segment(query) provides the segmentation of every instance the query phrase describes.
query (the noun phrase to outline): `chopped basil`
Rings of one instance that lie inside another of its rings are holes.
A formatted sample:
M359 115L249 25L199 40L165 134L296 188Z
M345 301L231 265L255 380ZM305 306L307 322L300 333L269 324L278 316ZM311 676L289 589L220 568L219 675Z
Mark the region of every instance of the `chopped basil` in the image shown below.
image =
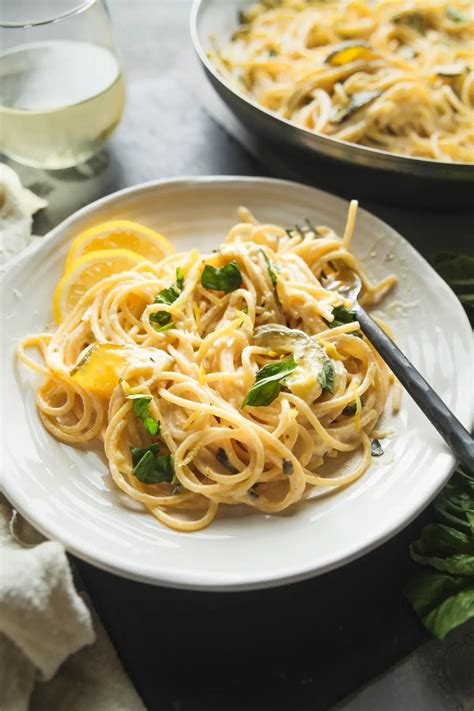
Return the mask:
M155 304L163 303L162 304L170 305L176 301L180 295L184 287L184 275L181 267L176 267L176 283L170 287L161 290L154 301ZM150 315L150 322L159 326L160 327L155 330L160 331L168 330L174 326L171 315L168 311L158 311Z
M289 460L284 459L283 462L282 469L283 467L283 473L286 475L291 475L293 472L293 463Z
M274 266L266 253L262 248L261 251L267 266L268 273L270 277L272 284L274 292L275 297L275 301L280 304L277 288L278 277Z
M172 455L158 455L159 448L159 444L153 444L149 446L141 448L130 448L132 459L133 468L132 473L142 482L148 484L152 484L164 482L172 483L175 476L173 459Z
M273 48L269 50L269 55L270 57L274 57L278 56L279 53L278 52L276 49Z
M230 462L227 454L225 450L221 447L217 449L216 455L216 459L229 473L234 474L238 474L239 470Z
M467 20L466 16L461 13L460 11L453 7L448 7L446 10L446 15L452 22L459 23L463 23L467 21Z
M380 96L380 91L362 91L352 94L346 104L345 104L337 110L331 120L331 122L336 124L344 122L360 109L366 106Z
M169 321L169 322L157 328L155 327L156 332L161 332L169 330L175 327L176 323L173 321ZM158 312L162 314L167 313L168 312Z
M426 18L418 12L404 12L391 19L394 24L399 24L407 26L413 29L422 34L428 29Z
M378 439L373 439L371 443L371 453L373 457L378 457L383 455L384 451Z
M319 371L317 377L322 389L332 393L334 388L334 368L332 362L326 355L322 363L322 367Z
M274 324L268 324L258 327L254 332L253 339L256 344L260 344L276 351L293 351L293 356L296 367L281 377L286 377L285 385L295 394L301 393L301 384L307 382L308 374L312 374L322 387L329 392L333 392L334 382L334 368L331 361L320 344L316 343L312 338L302 331ZM279 394L279 388L275 395L271 397L270 402ZM267 387L270 394L272 382ZM264 366L266 368L275 366ZM288 361L280 361L284 363Z
M184 286L184 275L182 267L178 266L176 269L176 285L180 292L183 290Z
M329 323L330 328L335 328L341 325L345 324L350 323L356 320L356 315L354 311L348 309L342 305L334 307L332 313L334 317L333 321Z
M276 363L268 364L257 372L255 383L246 395L242 404L242 408L248 406L263 406L268 405L276 399L280 393L284 378L286 377L296 369L297 365L293 355Z
M355 403L350 403L343 409L342 414L346 416L352 416L356 414L357 408Z
M236 261L232 261L221 268L206 264L201 276L201 283L204 288L218 291L222 291L226 294L236 290L242 285L242 276Z
M160 422L156 420L149 415L149 404L152 400L152 396L137 394L133 394L126 397L128 399L133 401L133 411L136 416L143 421L146 430L152 435L157 435L160 430Z
M171 314L166 311L158 311L150 315L150 322L159 326L156 330L158 331L167 330L165 327L171 323Z

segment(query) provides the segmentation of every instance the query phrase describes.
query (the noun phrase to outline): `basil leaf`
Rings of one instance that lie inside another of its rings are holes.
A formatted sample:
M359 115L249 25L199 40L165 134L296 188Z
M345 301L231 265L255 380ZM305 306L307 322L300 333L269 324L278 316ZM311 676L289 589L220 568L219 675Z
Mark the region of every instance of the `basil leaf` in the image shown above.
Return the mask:
M149 415L149 404L153 397L139 394L133 394L126 397L128 399L133 401L133 411L136 416L143 421L143 423L147 431L152 435L157 435L160 430L160 423Z
M136 466L143 456L149 451L154 455L158 454L159 450L159 445L157 442L146 447L138 448L132 447L130 449L132 457L132 462L133 466Z
M261 248L261 252L263 256L267 266L268 273L270 277L272 284L275 297L275 300L279 306L280 305L280 301L277 290L277 286L278 278L272 263L269 258L265 251Z
M334 368L332 362L326 355L323 361L322 366L318 373L317 378L323 389L327 391L332 393L334 388Z
M457 530L474 535L474 478L467 474L459 467L454 474L451 480L433 502L433 506L437 519L446 525L455 527Z
M157 324L161 327L165 326L170 323L172 318L170 313L166 311L158 311L150 315L150 322Z
M349 403L343 410L341 414L342 414L346 416L353 416L356 414L357 408L355 403Z
M228 456L226 452L223 448L218 448L216 452L216 460L228 471L232 474L238 474L239 470L230 462Z
M156 332L161 332L169 330L175 327L176 323L173 321L168 321L167 323L162 326L158 328L155 327ZM158 312L162 314L167 312Z
M276 287L277 281L277 275L274 270L271 262L268 256L264 250L260 248L260 251L262 254L266 263L269 275L273 286Z
M184 275L182 267L178 266L176 269L176 285L179 292L183 292L182 291L184 287Z
M334 328L341 325L345 324L350 323L356 320L356 315L354 311L348 309L342 305L334 307L332 313L334 317L334 320L328 324L330 328Z
M162 290L159 293L155 299L154 303L162 303L168 305L170 305L176 301L180 295L184 287L184 275L181 267L176 267L176 284ZM150 315L150 322L160 326L155 330L160 331L168 330L174 326L171 315L168 311L159 311Z
M459 466L448 484L435 500L433 506L436 517L443 523L429 524L423 528L420 538L412 543L410 550L412 558L421 564L431 566L432 570L417 577L408 585L404 592L428 629L437 637L442 638L450 631L474 616L474 477Z
M384 453L383 449L378 439L373 439L371 443L371 453L373 457L378 457L383 455Z
M410 550L412 558L419 563L430 565L438 570L454 574L474 575L474 536L441 524L430 524L424 527L420 538L412 544Z
M159 448L159 444L153 444L148 447L140 448L131 448L132 461L133 467L132 473L143 483L152 484L164 482L172 483L173 479L175 475L173 459L172 455L158 455Z
M455 8L453 7L448 7L446 10L446 16L453 22L458 23L462 23L467 21L467 18L460 12Z
M242 408L249 406L264 406L270 404L280 393L284 378L294 371L297 366L293 354L291 356L277 363L268 364L257 372L255 383L246 395L242 404Z
M438 572L423 573L405 587L404 593L411 603L425 626L439 639L443 639L448 632L462 624L474 616L474 576L453 576Z
M201 284L204 288L218 291L222 291L226 294L236 290L242 285L242 276L236 261L232 261L220 268L209 265L205 265L204 269L201 276Z

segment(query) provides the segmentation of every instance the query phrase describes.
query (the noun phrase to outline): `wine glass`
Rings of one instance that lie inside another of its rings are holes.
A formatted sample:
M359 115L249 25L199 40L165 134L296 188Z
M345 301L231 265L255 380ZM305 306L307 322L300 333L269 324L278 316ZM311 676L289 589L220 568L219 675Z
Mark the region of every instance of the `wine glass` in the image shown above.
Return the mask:
M48 169L67 168L86 161L103 146L120 121L125 101L124 81L113 45L109 13L105 0L2 0L0 6L0 151L23 164Z

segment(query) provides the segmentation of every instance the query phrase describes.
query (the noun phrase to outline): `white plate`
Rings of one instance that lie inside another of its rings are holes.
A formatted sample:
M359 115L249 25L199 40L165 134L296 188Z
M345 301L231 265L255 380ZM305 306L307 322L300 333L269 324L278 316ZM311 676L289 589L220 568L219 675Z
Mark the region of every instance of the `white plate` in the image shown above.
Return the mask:
M288 225L305 216L343 231L348 204L343 200L304 185L269 179L233 177L212 177L157 181L117 192L79 211L19 257L3 277L1 286L4 320L2 333L3 403L3 475L5 494L24 516L46 536L61 541L70 552L108 571L149 583L186 588L231 590L274 586L318 574L356 558L386 540L416 516L446 482L454 466L453 456L408 396L404 396L401 414L396 421L397 436L385 442L386 454L374 463L361 480L345 491L324 500L308 502L282 515L267 516L256 512L223 512L208 529L190 535L169 530L149 515L128 509L98 455L58 443L43 429L34 405L35 378L14 360L16 341L27 333L41 331L51 319L50 302L71 240L78 231L105 219L124 218L140 221L166 234L179 250L197 247L205 251L218 244L236 219L236 208L243 203L262 220ZM390 300L405 303L387 310L386 317L405 351L467 427L471 423L470 398L466 396L466 383L471 382L471 330L457 298L425 261L401 236L370 214L360 210L353 247L373 276L396 272L401 280Z

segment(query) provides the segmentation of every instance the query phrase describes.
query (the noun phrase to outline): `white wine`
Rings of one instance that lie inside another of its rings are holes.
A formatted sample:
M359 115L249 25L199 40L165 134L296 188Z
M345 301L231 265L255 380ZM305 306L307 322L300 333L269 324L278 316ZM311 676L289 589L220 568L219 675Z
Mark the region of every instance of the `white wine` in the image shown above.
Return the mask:
M86 160L99 150L116 127L122 114L125 98L124 83L117 60L112 52L104 47L78 41L48 41L18 46L0 55L0 151L13 158L32 166L54 169L70 167Z

